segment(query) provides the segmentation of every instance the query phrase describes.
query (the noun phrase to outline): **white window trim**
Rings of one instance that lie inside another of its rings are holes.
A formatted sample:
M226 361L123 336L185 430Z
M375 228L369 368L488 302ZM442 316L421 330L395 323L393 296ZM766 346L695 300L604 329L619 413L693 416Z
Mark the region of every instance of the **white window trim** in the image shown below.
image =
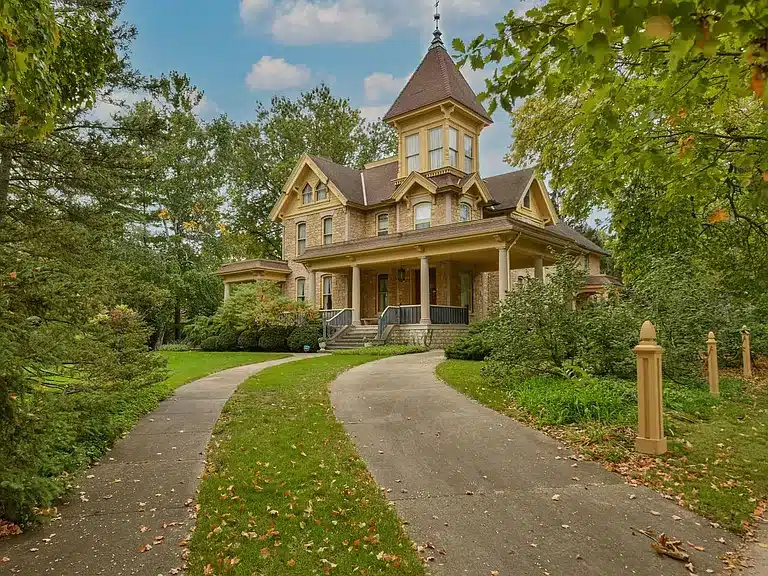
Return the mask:
M390 217L389 212L380 212L375 214L375 219L374 223L375 227L374 233L377 238L380 232L379 223L381 217L386 215L387 219L387 235L389 235L389 221Z
M404 145L405 161L406 175L410 174L413 171L420 171L421 167L421 159L420 155L421 149L421 142L420 133L416 131L416 133L404 135ZM408 139L414 137L416 138L416 153L409 155L408 152ZM417 158L417 167L413 170L409 170L410 158Z

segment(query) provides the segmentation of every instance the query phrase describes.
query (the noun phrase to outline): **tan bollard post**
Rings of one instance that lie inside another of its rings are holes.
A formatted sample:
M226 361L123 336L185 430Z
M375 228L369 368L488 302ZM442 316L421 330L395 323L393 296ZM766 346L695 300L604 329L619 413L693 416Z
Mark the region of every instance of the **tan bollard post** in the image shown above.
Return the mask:
M752 372L750 336L750 332L746 326L746 325L741 328L742 342L743 375L745 379L752 378Z
M657 344L655 326L649 321L645 321L640 332L640 342L634 349L637 359L638 407L638 431L635 444L637 452L657 455L667 452L667 443L664 436L663 417L662 374L662 357L663 349Z
M707 346L707 354L708 380L711 394L718 396L720 395L719 384L719 374L717 354L717 344L714 332L710 331L708 335Z

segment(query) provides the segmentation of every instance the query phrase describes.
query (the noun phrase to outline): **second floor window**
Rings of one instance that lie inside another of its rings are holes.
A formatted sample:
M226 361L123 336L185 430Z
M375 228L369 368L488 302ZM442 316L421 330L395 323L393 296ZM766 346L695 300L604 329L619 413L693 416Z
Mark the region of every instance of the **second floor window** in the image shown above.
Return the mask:
M419 137L417 133L416 135L406 137L405 141L406 145L406 158L408 175L409 174L414 171L418 171L420 168L419 145Z
M474 145L473 137L465 135L464 138L464 171L467 173L473 173L473 143Z
M333 222L332 217L328 217L323 219L322 223L323 225L323 245L327 245L332 244L333 240Z
M441 168L443 165L443 128L439 126L438 128L430 129L428 133L429 135L429 166L430 170Z
M459 206L459 220L462 222L467 222L471 220L471 205L466 202L461 202Z
M297 296L297 301L304 302L306 299L306 295L305 290L306 286L306 282L304 278L298 278L296 286Z
M317 201L327 200L327 188L325 184L321 183L317 186L316 193L316 197Z
M414 208L415 229L426 229L431 227L431 210L432 206L431 202L424 202L417 204Z
M377 236L388 236L388 214L380 214L377 218Z
M306 223L299 223L297 226L297 251L298 255L302 255L306 250L306 231L307 233Z
M309 204L313 202L313 188L308 184L303 188L302 199L304 205Z
M453 128L449 128L449 165L457 168L459 167L458 158L458 131Z

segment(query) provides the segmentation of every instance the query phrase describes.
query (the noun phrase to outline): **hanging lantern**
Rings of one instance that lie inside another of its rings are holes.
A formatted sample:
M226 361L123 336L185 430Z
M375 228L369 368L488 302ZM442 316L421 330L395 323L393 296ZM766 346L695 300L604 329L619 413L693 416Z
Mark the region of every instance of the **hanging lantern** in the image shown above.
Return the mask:
M398 269L397 274L398 281L402 282L405 281L406 270L402 267Z

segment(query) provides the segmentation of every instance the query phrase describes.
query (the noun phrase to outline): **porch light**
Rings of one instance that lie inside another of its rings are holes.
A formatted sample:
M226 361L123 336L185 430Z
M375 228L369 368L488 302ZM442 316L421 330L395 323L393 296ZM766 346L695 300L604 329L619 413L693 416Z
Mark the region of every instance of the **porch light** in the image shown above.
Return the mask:
M404 268L399 268L397 271L397 277L398 281L402 282L405 281L405 276L406 272Z

